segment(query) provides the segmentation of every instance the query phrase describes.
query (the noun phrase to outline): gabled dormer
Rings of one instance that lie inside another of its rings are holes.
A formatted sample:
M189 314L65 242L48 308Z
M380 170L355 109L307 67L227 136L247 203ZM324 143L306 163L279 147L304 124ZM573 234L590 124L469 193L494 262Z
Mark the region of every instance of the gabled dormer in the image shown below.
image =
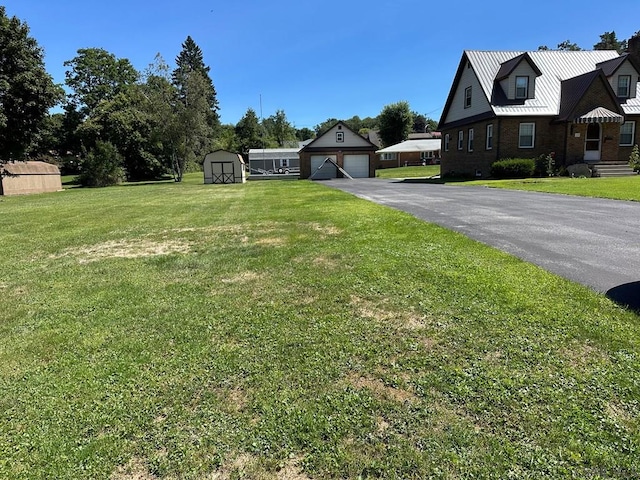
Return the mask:
M616 58L597 64L596 68L602 70L614 91L620 101L638 97L637 84L640 80L640 66L634 58L628 54L624 54Z
M542 75L542 73L528 53L523 53L501 64L500 68L496 76L495 81L501 88L507 101L512 102L523 102L529 99L535 98L535 90L536 78Z

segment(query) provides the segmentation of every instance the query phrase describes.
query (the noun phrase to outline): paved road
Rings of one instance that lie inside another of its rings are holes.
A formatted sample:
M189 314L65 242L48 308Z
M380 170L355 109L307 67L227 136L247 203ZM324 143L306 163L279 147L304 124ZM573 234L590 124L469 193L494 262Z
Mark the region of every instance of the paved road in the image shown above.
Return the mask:
M640 202L630 202L469 186L441 185L382 179L337 179L322 182L328 186L352 193L359 197L410 213L419 218L462 233L472 238L505 251L566 278L585 285L635 309L640 309Z

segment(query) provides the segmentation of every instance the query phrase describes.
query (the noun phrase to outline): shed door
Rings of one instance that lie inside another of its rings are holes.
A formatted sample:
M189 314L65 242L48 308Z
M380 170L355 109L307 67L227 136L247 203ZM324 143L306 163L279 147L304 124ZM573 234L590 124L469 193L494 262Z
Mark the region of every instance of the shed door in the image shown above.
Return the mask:
M344 155L344 170L350 175L354 178L369 178L369 155Z
M325 179L330 179L337 178L337 169L334 164L329 162L323 163L327 157L332 159L335 163L338 158L334 155L312 155L310 159L311 161L311 174L314 180ZM318 172L318 169L321 165L323 166Z
M221 184L235 183L235 171L233 162L211 162L213 184Z

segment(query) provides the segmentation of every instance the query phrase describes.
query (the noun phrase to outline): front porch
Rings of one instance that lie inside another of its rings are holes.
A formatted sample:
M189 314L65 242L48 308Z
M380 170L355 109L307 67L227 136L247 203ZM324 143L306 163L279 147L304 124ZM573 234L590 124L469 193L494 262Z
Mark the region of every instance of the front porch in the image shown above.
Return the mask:
M567 143L567 164L586 163L592 170L594 176L623 176L635 174L628 164L628 147L620 144L625 140L624 133L621 129L624 124L624 116L602 107L598 107L585 114L575 118L570 125ZM632 143L632 135L628 141Z

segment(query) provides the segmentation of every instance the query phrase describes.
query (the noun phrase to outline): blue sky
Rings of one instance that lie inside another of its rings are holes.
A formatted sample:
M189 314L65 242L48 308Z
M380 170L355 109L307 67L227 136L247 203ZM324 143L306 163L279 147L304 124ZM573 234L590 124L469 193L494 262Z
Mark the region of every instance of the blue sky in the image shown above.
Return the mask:
M438 121L463 50L535 50L541 45L554 46L567 39L589 50L604 31L615 31L619 40L628 38L640 29L640 1L620 0L610 4L601 0L541 0L531 2L524 13L517 10L528 3L498 0L487 2L429 2L422 0L324 0L311 2L288 0L265 2L254 0L156 0L152 2L139 0L4 0L7 13L28 23L32 35L44 49L47 69L57 83L64 83L64 61L73 58L79 48L100 47L122 58L128 58L138 70L144 70L159 52L171 66L189 34L202 49L218 94L222 122L235 124L250 107L267 117L282 109L297 128L312 128L326 119L375 116L388 104L406 99L414 110Z

